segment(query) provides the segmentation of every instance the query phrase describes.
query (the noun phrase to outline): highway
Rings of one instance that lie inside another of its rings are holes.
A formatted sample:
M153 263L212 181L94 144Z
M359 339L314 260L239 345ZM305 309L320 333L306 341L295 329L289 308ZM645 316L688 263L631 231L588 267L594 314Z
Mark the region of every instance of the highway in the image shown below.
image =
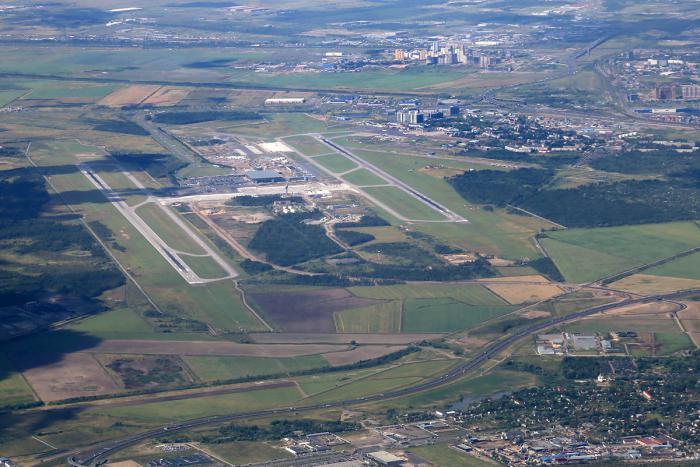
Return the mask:
M379 401L406 396L434 388L458 380L467 373L481 366L521 339L556 325L629 305L663 300L670 301L687 295L700 293L700 289L690 289L683 291L642 297L628 298L618 302L596 306L567 315L534 324L487 346L481 353L445 373L417 385L368 396L340 401L293 407L270 409L226 415L212 416L190 420L177 424L168 425L117 440L110 441L77 453L68 460L74 466L88 466L106 459L114 453L143 441L167 434L209 425L214 425L238 420L326 409ZM682 308L682 304L671 302Z

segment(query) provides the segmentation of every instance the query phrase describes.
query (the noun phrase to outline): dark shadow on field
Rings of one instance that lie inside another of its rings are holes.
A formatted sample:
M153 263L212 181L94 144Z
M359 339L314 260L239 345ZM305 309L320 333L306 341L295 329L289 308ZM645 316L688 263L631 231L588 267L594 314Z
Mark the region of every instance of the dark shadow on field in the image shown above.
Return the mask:
M3 343L3 352L9 362L10 366L0 365L0 382L11 376L12 370L23 372L59 363L70 353L88 350L97 346L103 339L82 332L63 329L46 331L28 336L16 338Z
M55 425L58 423L69 421L77 418L82 409L78 408L63 408L61 409L46 410L16 413L4 413L0 419L0 444L5 440L9 441L26 438L31 435L49 435L60 432L61 428ZM51 449L46 446L48 452Z

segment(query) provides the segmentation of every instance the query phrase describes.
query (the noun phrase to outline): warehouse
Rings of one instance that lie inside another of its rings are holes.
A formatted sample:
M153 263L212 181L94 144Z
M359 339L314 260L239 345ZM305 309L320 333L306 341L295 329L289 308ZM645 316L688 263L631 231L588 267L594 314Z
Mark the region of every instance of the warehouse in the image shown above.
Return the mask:
M245 172L245 176L254 183L259 184L271 183L284 182L286 179L282 175L277 172L273 170L249 170Z

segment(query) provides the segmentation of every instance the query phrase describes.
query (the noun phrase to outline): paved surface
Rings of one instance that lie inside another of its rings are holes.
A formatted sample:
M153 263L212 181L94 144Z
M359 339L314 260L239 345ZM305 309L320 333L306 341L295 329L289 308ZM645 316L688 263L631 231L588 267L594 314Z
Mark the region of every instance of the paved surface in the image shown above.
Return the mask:
M491 344L479 354L445 373L429 380L413 386L374 395L334 402L296 407L289 407L254 411L229 415L212 416L186 421L179 424L169 425L120 439L107 442L80 452L70 458L72 465L92 465L123 449L146 440L160 436L166 433L175 432L210 425L214 425L244 419L280 415L373 402L414 394L447 384L462 378L465 374L481 366L521 339L561 323L578 319L633 304L664 300L669 301L691 294L700 293L700 289L691 289L684 291L634 298L630 297L619 302L596 306L564 316L537 323ZM681 308L683 305L672 302Z
M207 256L211 257L226 272L226 276L214 279L203 279L192 270L179 255L178 251L170 247L160 237L136 212L136 207L131 207L97 174L86 164L79 164L79 168L81 172L97 189L101 191L110 202L144 237L158 252L180 275L188 284L200 284L233 278L238 275L237 271L222 258L205 242L198 236L175 214L167 208L156 202L155 203L165 214L177 224L188 237L205 251ZM123 172L137 187L146 191L145 187L128 172ZM149 196L148 202L157 200Z
M377 167L358 156L349 150L323 137L319 137L318 140L325 144L375 175L385 180L390 184L401 190L446 217L449 221L456 222L469 222L465 218L455 213L448 208L415 189L387 172Z

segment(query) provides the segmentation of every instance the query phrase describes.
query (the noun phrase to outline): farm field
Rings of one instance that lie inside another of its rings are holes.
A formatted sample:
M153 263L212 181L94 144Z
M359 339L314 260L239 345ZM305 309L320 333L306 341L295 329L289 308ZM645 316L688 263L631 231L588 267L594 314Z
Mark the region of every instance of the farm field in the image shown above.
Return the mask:
M516 307L502 305L494 306L468 306L461 302L446 298L438 299L410 299L405 302L402 330L406 332L450 332L462 330L476 325L488 320L514 311Z
M158 90L161 87L157 85L131 85L116 90L101 99L97 104L110 107L119 107L129 105L136 105L141 103L149 96Z
M175 105L185 98L189 93L191 89L168 86L163 86L146 98L142 103L146 105L161 106L170 106Z
M341 312L334 313L334 317L337 333L396 333L401 331L402 311L402 305L400 301L391 301L362 308L358 308Z
M645 270L646 274L652 275L673 277L691 279L700 281L700 252L697 252L690 255L679 258L665 264Z
M494 293L509 303L514 304L530 303L548 299L563 293L561 288L552 284L510 284L498 285L490 284L485 286Z
M378 301L370 298L357 297L347 290L338 288L322 289L318 288L310 289L299 288L272 293L264 289L253 289L247 292L248 298L264 316L269 318L283 330L289 332L314 332L331 333L336 331L336 324L334 320L334 313L378 304Z
M700 228L694 222L676 222L672 223L590 229L572 229L564 231L548 232L542 243L567 280L575 282L587 282L637 266L668 257L695 247L700 246Z
M700 280L649 274L634 274L613 283L609 286L636 293L651 294L663 293L700 287Z
M402 190L393 186L375 187L365 188L364 191L371 196L384 203L390 208L395 210L401 215L411 220L419 220L436 221L445 220L445 217L440 213Z
M261 376L283 374L291 372L327 367L329 363L322 357L317 355L301 356L291 358L236 357L218 357L188 356L183 359L198 377L206 381L225 380L253 376Z

